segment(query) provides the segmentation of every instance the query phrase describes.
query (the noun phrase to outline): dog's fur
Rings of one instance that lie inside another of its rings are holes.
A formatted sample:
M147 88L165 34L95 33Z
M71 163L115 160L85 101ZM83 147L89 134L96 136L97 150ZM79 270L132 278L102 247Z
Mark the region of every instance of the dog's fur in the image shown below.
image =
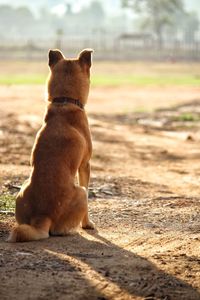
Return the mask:
M54 235L65 235L74 230L81 224L83 228L94 229L93 223L89 220L88 213L87 192L90 174L90 159L92 151L92 146L90 133L87 118L85 111L76 105L71 103L52 103L53 99L59 97L67 97L78 99L85 106L89 92L90 78L91 57L92 49L85 49L79 55L77 59L66 59L59 50L49 50L49 60L50 74L47 85L48 89L48 100L49 102L42 127L37 134L35 142L33 147L31 160L32 170L29 178L24 184L16 199L16 219L18 224L9 235L8 242L23 242L48 238L49 234ZM75 178L78 171L79 187L75 183Z

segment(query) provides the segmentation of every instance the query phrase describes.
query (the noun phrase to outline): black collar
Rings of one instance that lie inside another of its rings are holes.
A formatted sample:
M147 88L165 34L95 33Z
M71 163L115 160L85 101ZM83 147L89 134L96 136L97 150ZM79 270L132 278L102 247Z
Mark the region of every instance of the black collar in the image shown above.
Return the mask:
M76 105L82 109L84 109L84 105L77 99L75 99L68 97L59 97L52 99L52 103L64 104L71 103Z

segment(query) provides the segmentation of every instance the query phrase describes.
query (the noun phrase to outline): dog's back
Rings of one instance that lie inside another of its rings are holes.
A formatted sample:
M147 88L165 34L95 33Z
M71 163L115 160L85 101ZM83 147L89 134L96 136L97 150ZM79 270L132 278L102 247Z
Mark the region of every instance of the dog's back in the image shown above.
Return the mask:
M33 207L38 213L48 212L48 216L55 220L59 219L63 211L62 206L67 205L66 197L71 194L71 190L73 186L75 177L82 161L90 158L92 149L89 131L87 124L87 119L84 111L78 110L74 110L74 107L51 104L46 116L46 122L40 131L36 140L32 155L32 162L33 168L31 184L31 188L37 196L37 200L31 198ZM54 201L57 197L60 201Z
M51 69L51 73L48 84L49 95L47 99L51 102L48 106L43 125L39 131L36 138L32 153L31 163L33 168L29 180L23 187L18 196L16 203L16 218L19 225L14 229L9 238L9 242L34 240L48 237L49 231L53 234L65 234L79 225L85 217L87 200L87 194L83 188L75 186L74 180L77 172L82 166L87 165L91 157L92 147L89 128L86 114L82 106L86 103L89 87L89 72L90 64L87 63L88 55L88 51L85 59L70 60L70 69L72 73L72 79L65 69L69 65L64 58L60 56L60 52L56 51L53 57L50 51L49 58L49 64ZM74 102L72 96L76 98ZM76 85L79 81L79 87ZM67 101L67 99L72 99L71 101Z

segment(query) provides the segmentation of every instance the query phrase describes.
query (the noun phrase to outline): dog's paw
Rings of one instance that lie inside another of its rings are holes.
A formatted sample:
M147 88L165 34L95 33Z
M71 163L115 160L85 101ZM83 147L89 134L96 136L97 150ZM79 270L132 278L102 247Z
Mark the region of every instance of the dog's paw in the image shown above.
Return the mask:
M93 222L91 221L90 221L86 224L82 224L82 228L85 229L89 229L94 230L95 228L95 226Z

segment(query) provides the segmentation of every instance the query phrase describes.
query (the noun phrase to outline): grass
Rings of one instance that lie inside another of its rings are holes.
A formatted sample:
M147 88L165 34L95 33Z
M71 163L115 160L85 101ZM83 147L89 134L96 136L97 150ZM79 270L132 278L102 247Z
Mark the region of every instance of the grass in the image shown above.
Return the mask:
M200 116L197 115L192 113L184 113L180 115L176 118L176 121L185 122L199 122L200 120Z
M93 87L106 87L131 86L196 86L200 86L200 64L181 64L160 63L128 62L95 62L92 69L91 83ZM29 61L30 62L20 61L1 61L0 78L0 85L28 85L45 84L48 72L48 68L45 62Z
M42 75L38 74L27 74L23 75L19 74L16 74L12 75L0 75L0 85L29 85L40 84L44 84L46 80L46 77L43 73Z
M0 194L0 211L5 211L14 212L15 208L15 198L17 198L13 195L6 194L2 194L1 196Z
M183 74L171 76L165 74L161 75L135 75L129 74L131 75L115 74L117 75L111 74L93 74L91 82L93 87L99 87L103 86L107 87L128 86L132 85L135 86L195 86L200 86L200 77L195 76L191 75L185 75ZM11 75L0 75L0 85L30 85L45 84L46 80L46 74L24 74L26 75L18 74Z

